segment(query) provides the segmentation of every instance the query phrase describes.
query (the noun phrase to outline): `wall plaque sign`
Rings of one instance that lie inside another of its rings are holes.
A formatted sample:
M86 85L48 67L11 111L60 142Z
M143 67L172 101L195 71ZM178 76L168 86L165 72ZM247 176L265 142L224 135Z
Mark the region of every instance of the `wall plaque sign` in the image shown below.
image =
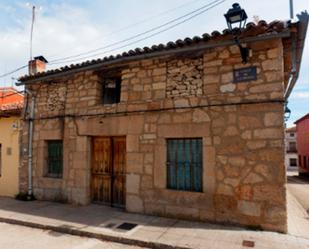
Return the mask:
M257 79L257 67L255 66L253 67L248 67L239 69L235 69L233 72L233 82L235 83L247 81L252 81Z

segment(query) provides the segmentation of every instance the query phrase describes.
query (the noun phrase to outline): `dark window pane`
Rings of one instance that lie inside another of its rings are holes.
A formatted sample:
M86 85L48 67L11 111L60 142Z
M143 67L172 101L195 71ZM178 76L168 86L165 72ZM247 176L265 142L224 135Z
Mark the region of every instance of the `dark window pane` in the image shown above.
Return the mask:
M294 152L296 152L297 148L296 150L296 142L289 142L289 151Z
M63 165L63 144L61 140L49 140L51 141L47 141L48 152L47 161L47 176L52 177L62 177Z
M168 139L167 142L167 188L171 189L189 191L202 192L202 139Z
M120 102L121 86L121 79L119 76L118 78L114 78L106 79L103 81L103 104L111 104L118 103Z
M296 167L297 165L297 159L295 158L290 158L290 166L292 167Z

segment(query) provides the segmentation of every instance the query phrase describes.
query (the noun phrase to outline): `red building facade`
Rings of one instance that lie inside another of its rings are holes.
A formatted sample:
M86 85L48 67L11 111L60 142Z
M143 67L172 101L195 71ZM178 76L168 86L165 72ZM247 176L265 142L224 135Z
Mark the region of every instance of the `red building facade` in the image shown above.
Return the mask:
M302 174L308 174L309 176L309 113L303 117L295 122L297 129L297 138L298 158L298 165L299 173Z

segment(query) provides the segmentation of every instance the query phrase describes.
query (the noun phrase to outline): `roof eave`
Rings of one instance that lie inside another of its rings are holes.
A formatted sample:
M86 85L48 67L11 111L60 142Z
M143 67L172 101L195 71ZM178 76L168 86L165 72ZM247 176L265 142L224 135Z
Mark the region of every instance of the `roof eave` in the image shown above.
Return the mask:
M75 68L71 68L65 71L52 72L42 76L38 75L33 77L33 78L22 80L15 84L18 86L36 83L47 80L50 80L61 77L78 72L90 70L94 70L104 66L108 66L115 65L123 63L128 63L134 61L169 55L197 51L212 48L233 45L235 44L234 40L228 40L207 42L202 44L197 44L193 46L189 46L180 48L166 50L162 51L154 52L138 55L116 58L109 61L105 61L89 65L81 66ZM268 40L278 38L283 38L290 37L291 33L289 29L287 29L279 33L274 32L272 33L266 33L261 35L250 37L245 38L240 41L243 43L250 43L258 41Z

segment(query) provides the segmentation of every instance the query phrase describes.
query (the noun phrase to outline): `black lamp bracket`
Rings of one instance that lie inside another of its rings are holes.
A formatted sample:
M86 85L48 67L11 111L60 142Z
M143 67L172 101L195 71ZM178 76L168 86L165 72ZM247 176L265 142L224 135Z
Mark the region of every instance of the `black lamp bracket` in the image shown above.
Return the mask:
M240 42L237 36L234 36L234 40L236 44L239 48L241 55L242 59L242 63L245 64L248 62L249 53L249 49L247 47L243 47Z

